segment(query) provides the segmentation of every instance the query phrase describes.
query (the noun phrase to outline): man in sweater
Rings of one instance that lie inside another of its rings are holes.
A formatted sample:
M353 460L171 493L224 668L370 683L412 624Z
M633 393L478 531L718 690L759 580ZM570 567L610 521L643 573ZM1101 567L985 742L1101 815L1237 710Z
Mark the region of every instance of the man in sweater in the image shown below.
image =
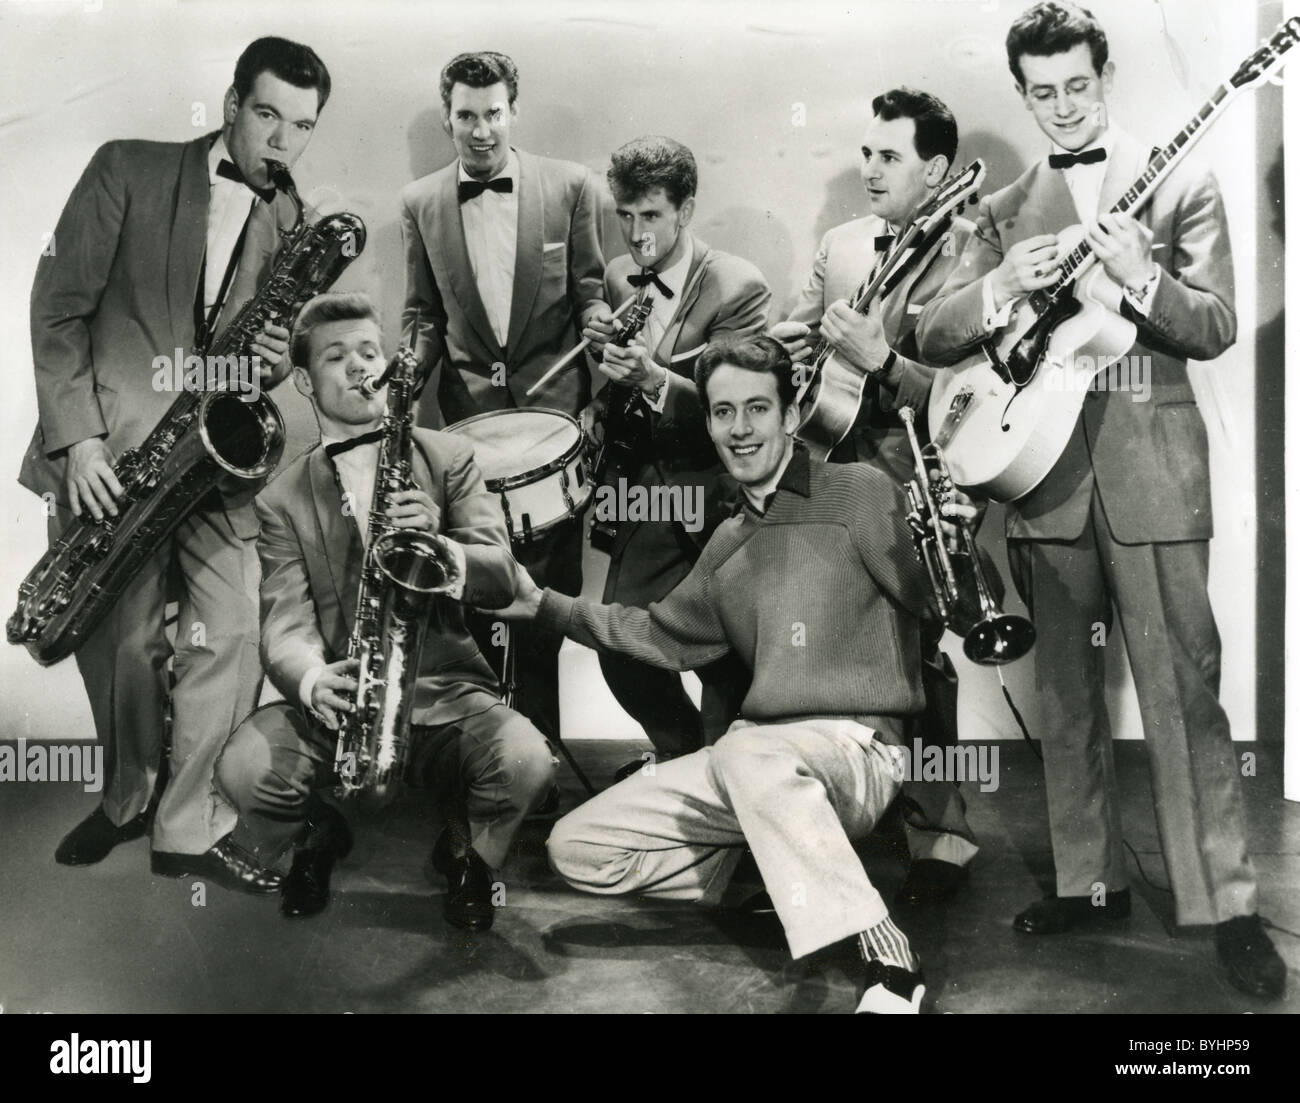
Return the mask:
M909 540L903 496L897 482L867 465L828 465L814 460L791 439L798 418L790 359L777 341L762 335L712 344L701 356L695 376L711 437L724 463L743 490L742 507L716 530L690 574L666 597L645 609L593 603L538 589L522 571L509 617L526 617L585 644L672 669L687 669L734 652L754 673L738 719L716 744L629 778L558 821L548 844L552 865L574 888L716 902L748 845L796 958L854 936L865 963L860 1012L918 1012L924 988L919 962L864 870L851 841L866 836L897 793L906 762L901 738L909 718L922 710L920 619L933 613L928 581Z

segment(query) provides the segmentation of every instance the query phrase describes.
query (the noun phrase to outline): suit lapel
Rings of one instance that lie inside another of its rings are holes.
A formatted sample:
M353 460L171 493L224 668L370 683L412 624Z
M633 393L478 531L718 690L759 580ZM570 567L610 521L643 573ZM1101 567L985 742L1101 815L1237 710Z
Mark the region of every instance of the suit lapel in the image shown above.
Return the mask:
M344 635L351 635L364 551L355 518L344 515L341 494L335 478L333 467L322 446L311 453L308 463L313 502L326 566L334 587L344 625ZM371 503L353 503L355 511L368 511Z
M511 312L508 330L507 351L516 350L532 312L541 277L544 241L543 185L538 162L527 154L516 151L519 168L518 222L514 279Z
M1038 235L1059 233L1065 227L1079 223L1083 217L1077 210L1062 171L1050 168L1045 158L1037 164L1034 178L1029 182L1028 191L1034 198L1034 202L1021 207L1021 221L1029 221L1028 215L1038 220L1038 226L1025 226L1015 241Z
M662 366L671 367L676 347L691 311L698 300L711 257L711 250L706 244L692 237L692 261L684 284L681 291L681 300L670 324L653 352L653 358Z
M1126 135L1121 135L1115 143L1114 148L1108 160L1099 199L1099 211L1109 211L1139 175L1146 165L1141 145Z
M174 333L192 332L194 328L194 310L206 247L209 188L207 158L212 135L206 135L187 144L182 151L176 199L169 239L167 263L167 283L168 313Z
M467 249L458 196L458 162L454 162L444 174L435 200L436 216L435 231L431 239L436 251L442 253L453 293L462 306L467 320L487 349L502 352L489 320L477 286Z

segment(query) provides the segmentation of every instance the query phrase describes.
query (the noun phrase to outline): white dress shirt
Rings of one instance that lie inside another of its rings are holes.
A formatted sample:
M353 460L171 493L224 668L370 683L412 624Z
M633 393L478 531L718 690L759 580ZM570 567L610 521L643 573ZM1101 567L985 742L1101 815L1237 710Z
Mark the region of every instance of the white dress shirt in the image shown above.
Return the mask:
M476 197L459 205L470 265L493 331L503 349L507 344L512 303L517 249L519 170L516 153L511 149L504 169L492 179L508 178L513 181L513 190L507 194L486 190ZM461 164L458 169L458 182L465 182L473 179Z
M670 299L652 283L637 291L655 296L649 317L643 330L644 345L652 357L673 323L681 303L683 290L686 284L694 254L693 238L686 236L681 256L668 267L656 272L659 279L673 293ZM654 395L642 394L646 401L657 412L662 412L666 402L668 386L662 386L657 393L657 403Z
M222 160L231 160L222 138L219 134L209 153L208 163L210 189L206 241L206 255L204 277L204 318L210 316L236 245L254 204L260 200L246 185L217 175L217 167Z

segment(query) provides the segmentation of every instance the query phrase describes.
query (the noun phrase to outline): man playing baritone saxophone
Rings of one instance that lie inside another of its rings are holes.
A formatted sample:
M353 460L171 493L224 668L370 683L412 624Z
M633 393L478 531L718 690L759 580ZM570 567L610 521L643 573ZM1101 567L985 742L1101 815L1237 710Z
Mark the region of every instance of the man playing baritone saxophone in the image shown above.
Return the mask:
M708 246L690 232L698 175L692 151L669 137L638 137L614 152L607 176L628 250L605 267L605 287L610 303L653 296L652 311L643 330L625 349L606 344L614 324L595 320L585 332L604 353L598 369L611 380L597 400L614 407L636 394L648 429L643 449L623 477L636 487L675 486L700 493L699 514L692 526L682 516L620 522L613 544L604 600L643 605L665 596L688 572L722 513L724 469L709 437L693 376L694 363L709 340L762 333L771 294L765 280L752 263ZM704 684L702 716L687 696L679 675L607 653L599 656L605 679L620 704L643 726L661 760L692 751L726 730L742 698L747 675L730 660L699 672ZM643 765L639 759L621 770L620 776Z
M113 141L98 149L65 205L50 250L40 260L31 296L31 328L40 420L19 475L23 485L58 502L48 524L51 541L77 516L113 517L122 489L111 467L124 450L140 444L181 395L156 386L155 359L204 346L204 333L218 334L264 282L297 208L269 185L267 160L293 166L308 143L330 92L329 73L311 48L278 38L261 38L244 50L224 99L222 129L187 143ZM279 881L228 844L236 813L212 793L213 762L235 723L253 707L260 678L256 649L256 519L247 501L198 509L165 540L75 655L109 767L101 805L60 843L55 860L68 866L98 863L116 845L152 831L152 869L168 876L198 875L248 892L274 891ZM279 382L289 333L269 321L244 352L259 359L263 387ZM174 656L170 777L155 812L151 801L161 763L168 692L164 665ZM182 582L175 646L164 635L166 580L174 567Z
M670 669L687 669L734 652L754 673L739 718L715 744L627 778L558 821L548 844L552 865L571 885L589 892L717 901L748 844L796 957L854 936L865 961L859 1011L916 1013L924 992L919 962L866 873L851 841L865 837L897 794L905 768L904 731L923 706L920 622L935 613L927 575L910 538L900 483L869 466L822 464L791 440L798 418L791 362L778 341L762 336L712 343L699 360L696 376L712 439L727 469L743 489L743 506L717 528L686 579L649 608L598 604L539 589L521 572L516 602L501 615L530 618L583 644Z
M368 397L359 385L384 369L378 315L364 294L328 294L309 301L296 323L290 352L295 386L313 402L323 443L292 462L256 502L260 526L262 659L269 677L286 700L254 711L234 732L217 765L217 784L241 813L234 839L268 865L295 842L294 861L282 887L282 914L309 916L326 907L332 863L350 848L350 832L344 819L318 792L331 783L340 713L353 707L356 661L346 658L356 606L377 469L387 387ZM445 917L460 928L487 929L493 921L492 872L501 865L525 815L536 807L552 786L554 764L546 741L527 719L501 704L496 678L467 630L458 600L487 609L510 601L515 569L501 507L487 491L469 445L440 432L415 428L411 472L417 488L394 493L388 515L394 527L437 534L459 565L460 584L433 608L421 658L412 719L412 773L436 787L446 826L434 847L433 865L449 879Z
M798 363L810 363L811 343L820 334L839 357L866 375L861 407L848 437L831 455L832 460L868 462L901 482L913 477L914 458L898 411L905 406L914 410L918 435L927 442L926 410L935 370L921 362L913 333L919 311L939 289L954 266L974 225L960 216L928 246L907 275L863 313L849 305L860 287L879 269L897 237L947 180L958 146L958 125L947 105L928 93L897 87L875 97L861 147L860 171L871 214L831 229L822 239L812 271L788 318L770 330ZM943 903L957 891L978 848L966 819L964 800L954 782L910 779L903 785L901 803L912 862L898 898L900 904L922 906ZM922 739L946 745L957 742L958 679L951 662L939 647L943 625L927 626L922 673L927 705L919 726Z

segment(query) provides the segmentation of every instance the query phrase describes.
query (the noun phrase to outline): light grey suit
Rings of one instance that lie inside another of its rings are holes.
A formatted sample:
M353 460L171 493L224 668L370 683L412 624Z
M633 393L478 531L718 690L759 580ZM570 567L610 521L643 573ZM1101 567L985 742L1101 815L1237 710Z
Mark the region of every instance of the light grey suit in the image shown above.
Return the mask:
M153 389L153 358L191 352L195 338L194 306L203 270L209 198L208 135L187 143L113 141L98 149L66 203L49 252L40 259L31 295L31 330L40 420L23 461L19 482L59 504L48 525L51 541L71 522L64 491L67 446L85 438L102 437L115 456L143 439L178 396L174 391ZM102 806L113 823L123 823L144 809L153 791L161 757L167 696L164 663L174 653L173 727L170 779L154 820L154 850L200 854L234 827L235 813L212 794L211 766L230 729L253 705L260 677L256 651L256 562L252 539L257 531L249 494L240 506L196 511L159 549L76 655L108 766ZM232 318L265 278L280 242L276 226L292 224L292 202L278 195L271 208L259 201L250 214L244 248L218 328ZM163 635L165 583L172 562L178 563L183 583L174 649ZM274 381L288 372L287 358Z
M1043 740L1058 894L1091 895L1097 882L1115 891L1128 883L1104 691L1103 651L1094 644L1098 625L1111 626L1112 604L1119 610L1149 748L1159 830L1182 924L1213 923L1256 912L1256 878L1247 853L1238 774L1226 717L1218 701L1219 640L1206 590L1211 519L1207 436L1187 374L1187 358L1213 359L1231 345L1236 335L1232 266L1223 205L1214 177L1190 161L1176 169L1138 218L1153 233L1153 257L1163 270L1145 321L1126 303L1124 313L1139 324L1132 356L1150 357L1150 402L1126 392L1090 391L1065 453L1041 485L1008 509L1008 538L1017 583L1037 624L1036 664L1044 711ZM1081 221L1061 173L1043 162L1033 165L1017 181L981 202L977 230L942 293L923 311L917 331L922 354L952 364L983 339L981 282L1015 242ZM1120 135L1109 158L1098 207L1108 210L1146 166L1150 149Z

